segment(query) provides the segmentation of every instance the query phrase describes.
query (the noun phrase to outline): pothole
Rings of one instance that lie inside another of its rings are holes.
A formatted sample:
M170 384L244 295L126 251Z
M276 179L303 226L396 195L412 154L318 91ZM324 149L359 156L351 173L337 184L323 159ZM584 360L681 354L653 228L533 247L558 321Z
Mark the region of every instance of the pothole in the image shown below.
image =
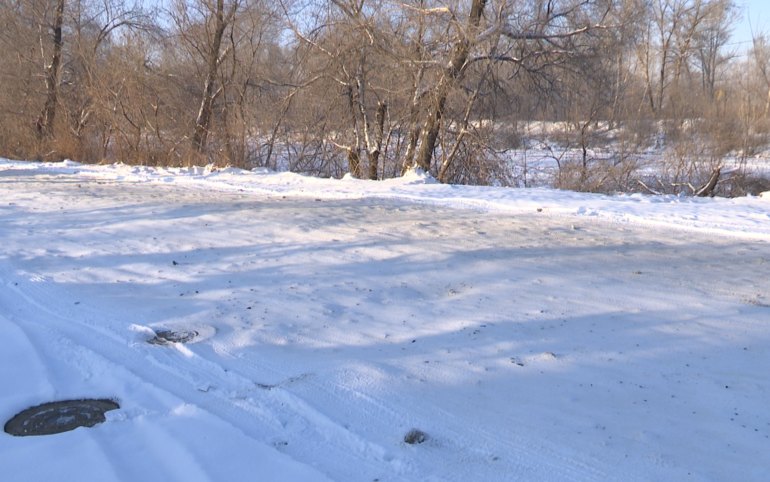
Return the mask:
M26 409L18 413L5 424L4 431L11 435L20 436L50 435L73 430L79 427L91 427L105 421L105 412L121 408L115 400L105 399L81 399L49 402Z
M178 331L168 330L159 330L155 332L155 337L148 340L148 343L158 345L166 345L172 343L188 343L192 341L200 334L194 330L182 330Z

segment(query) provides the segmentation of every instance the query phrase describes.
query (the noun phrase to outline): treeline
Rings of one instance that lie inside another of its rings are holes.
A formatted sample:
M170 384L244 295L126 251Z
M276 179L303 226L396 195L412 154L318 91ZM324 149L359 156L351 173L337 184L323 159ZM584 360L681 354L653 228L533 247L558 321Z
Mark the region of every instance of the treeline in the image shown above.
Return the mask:
M767 144L770 127L770 44L760 35L747 50L730 45L730 34L740 14L732 0L278 0L172 0L164 4L144 4L125 0L5 0L0 7L0 155L13 158L176 165L209 164L285 169L327 176L349 172L356 177L378 179L397 176L411 167L421 167L447 183L516 184L508 152L521 146L531 121L547 121L561 127L551 137L583 154L559 164L558 185L578 189L667 191L686 185L696 194L713 193L709 180L722 181L725 155L747 158ZM640 153L650 146L659 147L667 171L655 184L638 176ZM596 145L612 146L613 155L599 160L590 154Z

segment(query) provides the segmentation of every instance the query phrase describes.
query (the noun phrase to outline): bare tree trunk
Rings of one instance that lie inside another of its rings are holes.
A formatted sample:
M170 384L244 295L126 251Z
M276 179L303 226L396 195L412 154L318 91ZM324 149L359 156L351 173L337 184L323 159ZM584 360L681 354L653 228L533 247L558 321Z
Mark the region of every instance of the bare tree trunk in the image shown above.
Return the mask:
M224 5L224 0L216 0L215 24L215 28L208 55L208 67L200 106L196 121L195 129L192 140L194 149L199 152L203 152L205 148L210 127L214 101L219 92L215 92L214 87L218 68L221 61L220 56L220 51L223 35L228 23L230 15L225 18Z
M406 152L402 163L401 170L402 176L413 165L414 157L419 139L420 133L419 118L422 95L420 90L425 72L425 64L420 62L417 72L414 76L414 80L412 88L413 93L411 101L409 116L409 131ZM425 22L422 16L418 16L418 31L415 43L416 47L416 55L418 60L422 61L425 56L423 49L423 41L425 33ZM419 5L421 8L424 6L422 0Z
M360 152L361 140L361 135L358 123L358 113L356 109L356 103L361 102L357 97L359 93L357 89L354 89L352 83L347 87L348 107L351 115L351 119L353 126L355 139L353 145L347 147L348 155L348 163L349 173L356 178L361 178Z
M666 65L668 61L668 47L664 47L664 50L660 61L659 74L658 84L657 89L657 107L659 111L662 111L664 95L667 77L666 76Z
M421 96L419 91L422 78L424 74L424 66L421 65L415 81L414 92L410 109L409 124L410 130L407 142L407 147L402 168L402 175L413 165L414 156L419 139L420 133L420 128L418 122Z
M61 61L63 43L62 32L63 17L65 5L65 0L58 0L56 7L53 26L53 50L50 63L46 68L46 76L45 80L47 93L45 105L36 123L37 132L40 137L53 135L54 124L56 112L59 87L59 73Z
M587 136L587 130L592 119L580 123L580 143L582 155L582 162L580 176L580 187L585 190L586 184L588 180L588 152L587 147L588 143Z
M461 75L470 52L471 42L470 37L478 27L488 0L473 0L468 19L468 27L454 46L449 63L436 87L433 105L429 109L420 136L422 140L418 150L414 165L426 171L430 170L433 154L441 125L441 120L444 113L446 101L450 90Z
M369 180L378 180L378 163L381 151L384 132L384 126L385 116L387 109L387 104L384 102L379 102L377 108L375 120L376 125L375 140L375 148L368 153L369 159Z
M268 144L268 149L264 163L265 167L277 170L277 162L273 165L272 159L274 148L280 127L284 121L288 112L291 107L293 99L298 90L294 90L284 99L280 114L274 124Z
M443 183L449 182L449 169L453 163L459 149L468 133L471 113L482 87L482 83L486 80L487 73L480 80L476 88L471 96L467 101L461 128L454 145L448 156L446 156L439 169L438 176L438 180Z

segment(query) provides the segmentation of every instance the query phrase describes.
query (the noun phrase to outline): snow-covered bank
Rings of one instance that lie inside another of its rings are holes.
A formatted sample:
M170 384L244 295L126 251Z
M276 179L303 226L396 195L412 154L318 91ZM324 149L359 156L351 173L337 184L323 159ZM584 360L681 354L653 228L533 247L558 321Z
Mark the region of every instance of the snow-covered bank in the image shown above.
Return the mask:
M120 166L43 165L5 162L0 168L0 382L0 422L29 406L52 400L86 397L117 398L122 408L107 413L107 423L52 436L19 438L0 433L0 465L7 480L233 480L441 481L446 480L765 480L770 450L769 380L770 353L770 246L760 218L768 200L619 200L652 211L666 205L668 225L684 224L689 231L594 220L624 221L618 199L547 191L500 190L442 186L416 178L381 183L319 180L281 174L159 170ZM200 333L194 343L160 346L146 343L153 330L178 327ZM693 235L731 220L741 237ZM403 436L414 427L429 434L424 444L406 445ZM591 202L605 214L594 216L581 208Z
M449 207L478 209L490 212L513 214L537 213L553 216L576 216L618 223L666 227L749 238L770 240L770 192L762 196L730 199L643 195L639 194L611 196L545 189L515 189L443 185L422 174L412 173L402 178L373 182L347 178L343 181L310 177L289 173L277 173L265 170L246 171L232 168L220 169L194 167L190 168L154 168L119 164L102 166L84 165L68 161L61 163L37 163L0 161L0 169L20 169L55 174L76 174L90 178L117 180L127 182L154 182L201 187L205 189L224 190L321 199L346 199L379 198L434 204Z

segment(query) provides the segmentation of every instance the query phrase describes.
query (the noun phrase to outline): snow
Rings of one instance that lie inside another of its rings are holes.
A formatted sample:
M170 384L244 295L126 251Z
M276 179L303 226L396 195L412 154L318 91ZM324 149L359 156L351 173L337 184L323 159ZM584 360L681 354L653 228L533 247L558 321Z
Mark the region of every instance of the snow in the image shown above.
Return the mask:
M117 164L106 166L81 165L72 161L61 163L35 164L34 171L61 175L76 174L81 178L138 183L155 183L181 185L216 191L250 193L271 196L281 196L328 200L385 199L513 215L539 213L546 216L575 217L648 227L687 229L703 233L727 235L749 239L770 240L770 213L767 202L770 195L730 199L720 198L712 199L672 196L658 196L638 194L613 196L579 193L542 188L508 189L489 187L444 185L437 182L420 170L408 172L404 177L374 183L347 176L340 181L303 176L287 172L276 173L260 168L251 172L233 168L218 169L212 166L184 168L155 168ZM5 161L2 165L7 170L32 168L28 163Z
M0 465L7 480L212 480L363 481L518 480L765 480L770 466L770 376L770 196L729 199L590 195L544 189L525 190L441 185L420 171L387 182L317 179L286 173L207 168L165 169L123 165L91 166L70 161L52 164L2 160L0 172L0 420L6 420L26 407L49 401L85 397L117 399L122 408L108 413L104 424L51 436L21 437L0 434ZM145 343L159 329L195 330L200 335L191 343L160 346ZM414 428L429 435L423 444L406 444L403 437Z

